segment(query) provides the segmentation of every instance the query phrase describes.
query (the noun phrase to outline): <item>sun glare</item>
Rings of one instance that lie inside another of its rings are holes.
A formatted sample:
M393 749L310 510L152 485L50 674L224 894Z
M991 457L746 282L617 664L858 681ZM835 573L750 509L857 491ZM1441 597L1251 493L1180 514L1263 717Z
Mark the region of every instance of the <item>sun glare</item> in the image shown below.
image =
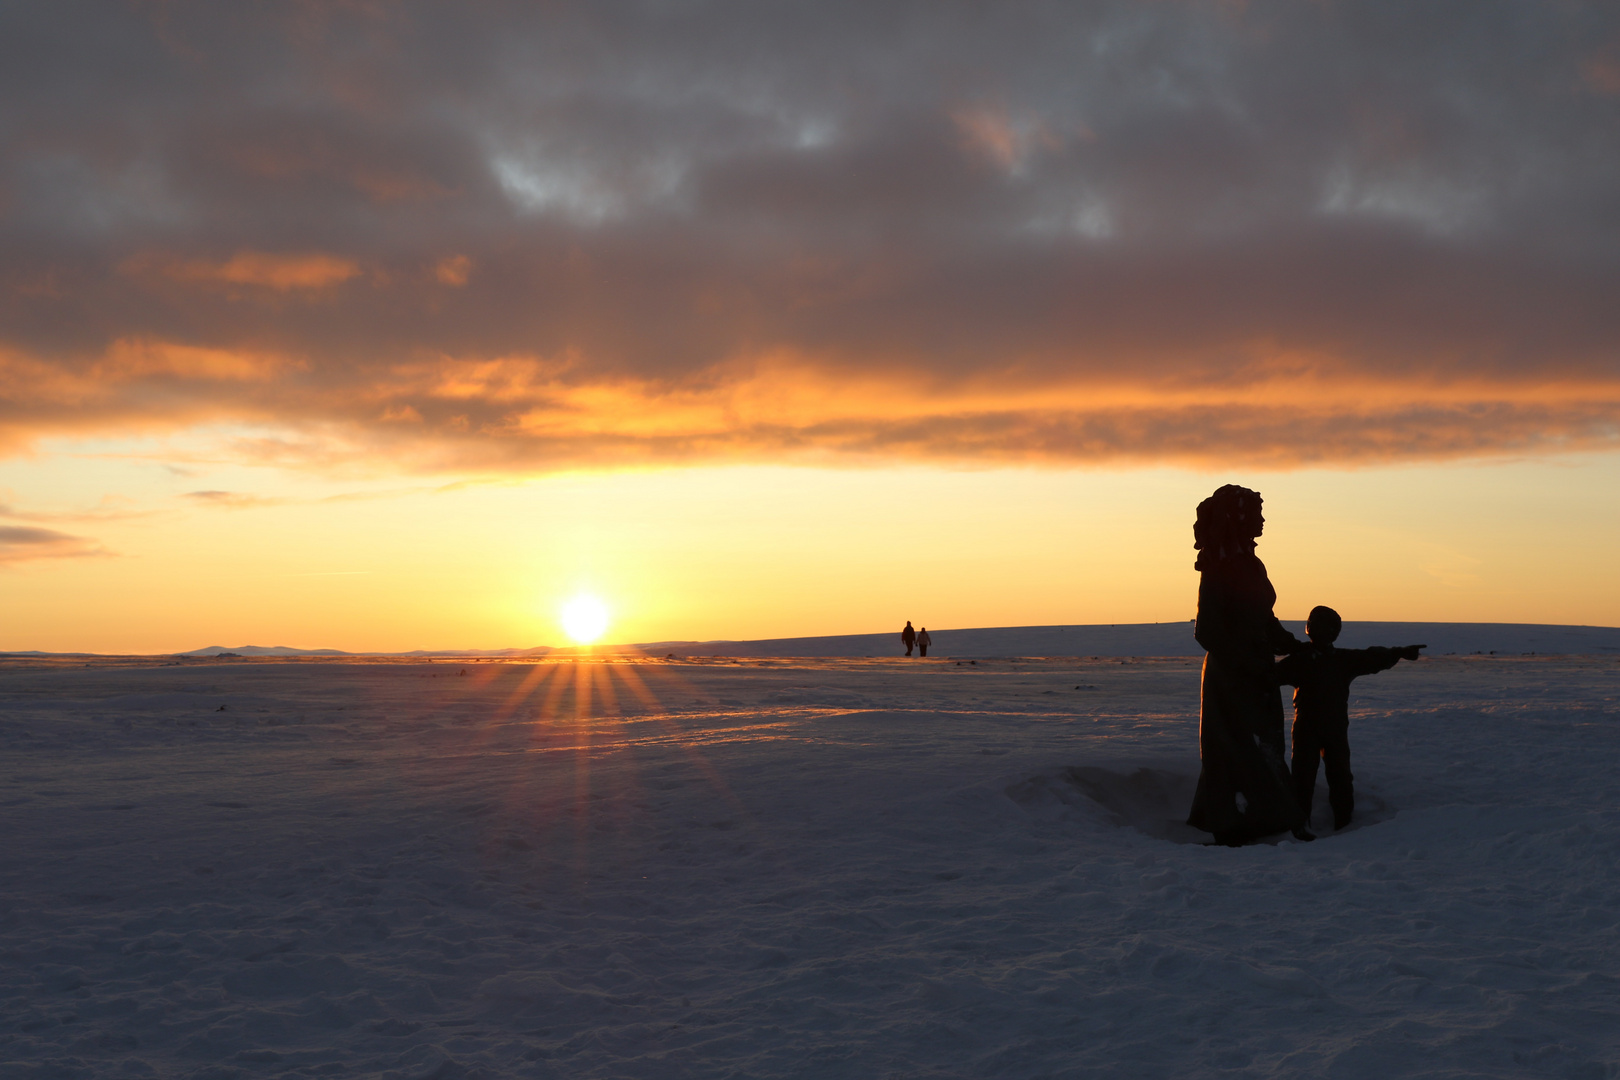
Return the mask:
M605 604L597 597L587 594L580 594L566 602L561 609L561 623L564 630L573 641L582 645L591 644L602 636L609 624L609 613Z

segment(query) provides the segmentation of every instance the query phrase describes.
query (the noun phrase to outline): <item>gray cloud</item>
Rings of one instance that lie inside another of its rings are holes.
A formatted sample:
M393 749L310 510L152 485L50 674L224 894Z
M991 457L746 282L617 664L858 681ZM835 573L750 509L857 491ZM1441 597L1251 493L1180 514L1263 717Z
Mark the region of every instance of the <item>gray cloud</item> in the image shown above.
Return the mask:
M1295 426L1336 433L1318 451L1327 459L1433 457L1615 443L1620 425L1620 15L1601 3L1120 3L1107 4L711 5L11 5L0 20L0 441L18 448L45 432L144 430L234 419L283 426L294 456L385 453L420 467L511 467L675 457L897 454L965 459L1278 458ZM881 399L853 402L831 393L760 405L785 370L795 386L888 377ZM994 402L986 387L1024 391L1022 403Z
M100 556L108 554L97 542L45 528L32 526L0 526L0 565L40 559Z

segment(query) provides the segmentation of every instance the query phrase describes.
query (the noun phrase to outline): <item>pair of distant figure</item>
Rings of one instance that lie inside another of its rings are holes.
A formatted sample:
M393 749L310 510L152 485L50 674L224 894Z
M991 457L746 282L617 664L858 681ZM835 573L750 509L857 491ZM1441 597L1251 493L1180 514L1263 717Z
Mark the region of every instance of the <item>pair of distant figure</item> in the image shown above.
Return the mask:
M905 654L908 658L913 655L914 647L921 657L926 657L929 646L932 644L932 639L925 627L920 632L913 629L911 621L907 620L905 626L900 635L901 640L906 650Z
M1201 687L1200 732L1201 771L1188 824L1213 834L1217 843L1234 845L1287 830L1302 841L1315 839L1308 829L1318 765L1325 763L1335 830L1348 826L1353 815L1354 798L1348 739L1348 687L1354 678L1390 668L1401 659L1416 660L1423 645L1345 650L1334 647L1343 622L1331 608L1316 606L1307 621L1308 642L1301 642L1284 628L1272 612L1277 595L1254 549L1264 525L1260 493L1228 484L1199 504L1194 528L1200 581L1195 637L1206 651ZM1285 763L1280 685L1295 686L1292 764Z

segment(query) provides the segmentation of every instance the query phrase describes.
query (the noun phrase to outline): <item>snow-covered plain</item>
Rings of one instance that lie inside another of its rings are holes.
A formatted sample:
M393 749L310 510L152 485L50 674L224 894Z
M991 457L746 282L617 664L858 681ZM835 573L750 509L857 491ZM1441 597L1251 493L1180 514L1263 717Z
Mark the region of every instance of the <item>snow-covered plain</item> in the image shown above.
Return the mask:
M0 668L0 1076L31 1077L529 1077L1620 1076L1620 663L1613 657L1455 657L1432 658L1358 681L1351 726L1362 817L1344 833L1225 850L1182 825L1196 772L1197 660L633 660L547 662L11 660Z

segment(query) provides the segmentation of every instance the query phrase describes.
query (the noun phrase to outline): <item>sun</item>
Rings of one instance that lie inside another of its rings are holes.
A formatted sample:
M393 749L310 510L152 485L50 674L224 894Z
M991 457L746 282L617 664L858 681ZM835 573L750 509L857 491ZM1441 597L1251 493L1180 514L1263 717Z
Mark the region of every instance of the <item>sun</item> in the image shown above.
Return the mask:
M601 637L609 625L609 610L602 600L592 595L582 593L565 602L561 609L561 624L568 636L577 644L586 645L593 643Z

